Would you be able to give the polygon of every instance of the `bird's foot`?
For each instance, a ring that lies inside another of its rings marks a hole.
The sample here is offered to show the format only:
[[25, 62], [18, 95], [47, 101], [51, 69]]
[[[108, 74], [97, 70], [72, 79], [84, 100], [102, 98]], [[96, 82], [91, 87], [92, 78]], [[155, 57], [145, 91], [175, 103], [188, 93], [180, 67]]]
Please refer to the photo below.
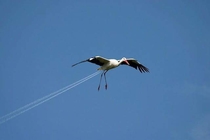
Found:
[[100, 84], [98, 87], [98, 92], [100, 89]]
[[106, 83], [105, 88], [107, 91], [107, 85]]

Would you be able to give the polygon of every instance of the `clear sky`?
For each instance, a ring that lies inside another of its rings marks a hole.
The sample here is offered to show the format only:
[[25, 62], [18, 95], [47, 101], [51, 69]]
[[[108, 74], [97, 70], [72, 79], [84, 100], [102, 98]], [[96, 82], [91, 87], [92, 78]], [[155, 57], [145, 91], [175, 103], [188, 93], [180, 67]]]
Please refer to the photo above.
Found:
[[143, 74], [136, 70], [127, 66], [121, 66], [107, 73], [108, 90], [104, 90], [104, 81], [102, 81], [101, 89], [98, 93], [99, 75], [59, 96], [11, 120], [0, 125], [0, 140], [56, 140], [60, 139], [79, 140], [89, 139], [94, 140], [183, 140], [210, 140], [210, 134], [210, 15], [210, 2], [206, 0], [195, 1], [183, 0], [170, 1], [166, 0], [158, 1], [138, 0], [106, 1], [54, 0], [32, 1], [22, 0], [16, 1], [0, 0], [0, 116], [3, 116], [27, 104], [95, 72], [99, 66], [88, 63], [84, 63], [72, 68], [72, 64], [96, 55], [111, 58], [121, 59], [123, 57], [133, 57], [150, 69], [150, 73]]

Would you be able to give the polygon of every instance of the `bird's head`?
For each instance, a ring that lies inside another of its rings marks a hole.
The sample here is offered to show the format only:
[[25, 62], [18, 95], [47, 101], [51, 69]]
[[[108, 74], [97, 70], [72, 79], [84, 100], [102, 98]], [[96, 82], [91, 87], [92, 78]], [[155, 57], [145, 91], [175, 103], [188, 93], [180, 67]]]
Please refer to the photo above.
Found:
[[124, 56], [121, 60], [123, 63], [123, 61], [128, 65], [130, 65], [125, 57]]

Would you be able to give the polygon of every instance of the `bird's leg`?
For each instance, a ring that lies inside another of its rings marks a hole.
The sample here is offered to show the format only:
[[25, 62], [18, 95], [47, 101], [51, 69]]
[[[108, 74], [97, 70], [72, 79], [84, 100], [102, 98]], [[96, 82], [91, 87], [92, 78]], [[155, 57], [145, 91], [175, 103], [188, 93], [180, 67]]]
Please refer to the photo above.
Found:
[[105, 84], [105, 89], [107, 89], [107, 85], [106, 74], [108, 71], [108, 70], [104, 72]]
[[98, 92], [100, 90], [100, 86], [102, 77], [104, 72], [101, 74], [99, 85], [98, 88]]

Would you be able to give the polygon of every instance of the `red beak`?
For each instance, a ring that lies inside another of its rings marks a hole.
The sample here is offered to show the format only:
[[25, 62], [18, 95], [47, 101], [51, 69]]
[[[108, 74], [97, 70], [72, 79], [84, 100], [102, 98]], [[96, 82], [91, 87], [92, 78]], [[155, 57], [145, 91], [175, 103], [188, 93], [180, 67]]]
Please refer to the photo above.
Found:
[[123, 60], [128, 64], [126, 65], [130, 65], [127, 60]]

